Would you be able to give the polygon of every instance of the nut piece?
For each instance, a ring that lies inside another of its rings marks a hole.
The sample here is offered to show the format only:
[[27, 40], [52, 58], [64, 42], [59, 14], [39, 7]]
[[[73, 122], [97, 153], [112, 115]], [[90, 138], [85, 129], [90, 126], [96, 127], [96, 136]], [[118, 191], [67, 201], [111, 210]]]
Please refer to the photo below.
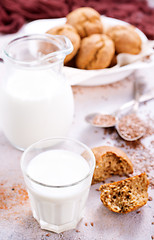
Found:
[[127, 175], [134, 172], [133, 171], [133, 167], [132, 163], [126, 154], [121, 150], [115, 147], [107, 146], [100, 146], [102, 147], [97, 147], [92, 149], [93, 152], [96, 159], [96, 164], [93, 176], [92, 184], [103, 181], [113, 175], [120, 175], [118, 176]]
[[109, 66], [114, 55], [115, 51], [115, 49], [113, 41], [107, 36], [103, 34], [94, 34], [90, 36], [83, 39], [82, 38], [81, 45], [81, 46], [76, 59], [76, 64], [78, 68], [90, 70], [91, 69], [103, 69]]
[[135, 54], [139, 54], [141, 50], [142, 41], [141, 40], [139, 36], [132, 26], [125, 26], [117, 25], [107, 29], [109, 30], [105, 33], [114, 41], [115, 45], [115, 49], [117, 53], [124, 53]]
[[66, 23], [70, 24], [75, 27], [79, 35], [83, 38], [92, 34], [99, 33], [103, 33], [103, 28], [101, 20], [100, 15], [97, 11], [92, 8], [88, 7], [81, 7], [83, 8], [79, 8], [73, 11], [66, 16], [67, 20]]
[[54, 27], [47, 31], [48, 34], [57, 35], [63, 35], [69, 38], [72, 43], [73, 47], [73, 51], [68, 55], [66, 57], [64, 61], [64, 63], [66, 63], [70, 61], [76, 54], [80, 46], [80, 37], [77, 32], [75, 28], [72, 26], [68, 24], [64, 24], [64, 25]]
[[141, 207], [147, 203], [148, 199], [148, 193], [147, 193], [149, 182], [145, 173], [142, 173], [142, 174], [120, 181], [112, 183], [108, 183], [100, 186], [101, 193], [100, 198], [104, 205], [110, 210], [117, 213], [127, 213], [135, 210]]

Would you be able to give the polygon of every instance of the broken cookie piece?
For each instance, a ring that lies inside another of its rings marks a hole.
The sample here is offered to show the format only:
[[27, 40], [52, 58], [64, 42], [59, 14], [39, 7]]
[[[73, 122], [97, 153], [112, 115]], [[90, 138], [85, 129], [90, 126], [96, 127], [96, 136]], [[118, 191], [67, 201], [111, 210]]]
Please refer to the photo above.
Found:
[[97, 147], [92, 149], [93, 152], [96, 159], [96, 164], [93, 176], [92, 184], [103, 181], [113, 175], [118, 175], [122, 176], [123, 175], [127, 175], [133, 173], [133, 166], [131, 161], [126, 154], [121, 150], [115, 147], [107, 146], [100, 146], [102, 147]]
[[145, 173], [142, 173], [142, 174], [120, 181], [112, 183], [108, 183], [100, 186], [101, 193], [100, 198], [104, 205], [105, 206], [110, 210], [117, 213], [127, 213], [135, 210], [141, 207], [147, 203], [148, 199], [148, 193], [147, 193], [149, 182]]

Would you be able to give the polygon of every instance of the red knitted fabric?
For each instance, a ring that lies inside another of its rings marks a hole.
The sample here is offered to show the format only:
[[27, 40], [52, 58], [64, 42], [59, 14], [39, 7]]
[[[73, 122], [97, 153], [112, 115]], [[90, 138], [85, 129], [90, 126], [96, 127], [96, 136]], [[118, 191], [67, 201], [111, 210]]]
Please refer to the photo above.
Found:
[[0, 32], [3, 33], [13, 33], [19, 30], [21, 26], [26, 22], [24, 21], [29, 21], [38, 19], [53, 18], [57, 18], [66, 16], [69, 11], [68, 9], [68, 5], [66, 4], [65, 0], [0, 0]]
[[96, 0], [36, 0], [0, 0], [0, 33], [13, 33], [19, 30], [22, 25], [27, 21], [38, 19], [49, 18], [57, 18], [66, 16], [69, 12], [76, 8], [86, 6], [95, 8], [100, 14], [119, 19], [123, 20], [132, 24], [137, 27], [146, 34], [149, 39], [154, 39], [154, 8], [150, 8], [145, 0]]

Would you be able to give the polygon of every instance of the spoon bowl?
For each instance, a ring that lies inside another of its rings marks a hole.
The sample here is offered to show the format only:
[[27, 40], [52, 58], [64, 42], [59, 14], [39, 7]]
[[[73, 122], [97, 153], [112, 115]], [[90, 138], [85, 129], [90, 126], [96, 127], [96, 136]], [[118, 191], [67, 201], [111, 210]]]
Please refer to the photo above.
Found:
[[121, 138], [122, 138], [127, 141], [135, 141], [141, 138], [145, 134], [146, 128], [145, 130], [145, 125], [138, 115], [133, 111], [131, 112], [129, 112], [129, 113], [119, 117], [117, 120], [116, 126], [115, 126], [117, 131]]
[[116, 125], [116, 118], [114, 114], [105, 114], [95, 113], [91, 113], [93, 114], [88, 114], [85, 119], [85, 120], [93, 126], [96, 127], [104, 128], [113, 127]]
[[[140, 135], [132, 137], [131, 139], [128, 137], [123, 135], [119, 128], [119, 122], [122, 116], [120, 113], [125, 111], [126, 110], [128, 111], [126, 115], [128, 115], [128, 113], [131, 114], [131, 113], [130, 109], [129, 111], [127, 110], [129, 109], [134, 105], [135, 105], [136, 100], [132, 100], [124, 104], [116, 111], [111, 114], [95, 113], [88, 114], [85, 118], [85, 121], [94, 127], [103, 128], [116, 127], [116, 129], [118, 133], [124, 140], [131, 141], [135, 141], [142, 137], [145, 133], [145, 127], [140, 133]], [[139, 103], [145, 102], [150, 100], [154, 99], [154, 89], [151, 89], [150, 91], [144, 94], [138, 99]], [[112, 121], [114, 118], [114, 121], [113, 121], [109, 123], [109, 121], [101, 121], [105, 119], [106, 119], [106, 116], [110, 117], [110, 120], [112, 117]], [[136, 127], [137, 130], [138, 126], [138, 124]], [[133, 111], [132, 112], [133, 114]], [[105, 115], [105, 118], [104, 117]]]

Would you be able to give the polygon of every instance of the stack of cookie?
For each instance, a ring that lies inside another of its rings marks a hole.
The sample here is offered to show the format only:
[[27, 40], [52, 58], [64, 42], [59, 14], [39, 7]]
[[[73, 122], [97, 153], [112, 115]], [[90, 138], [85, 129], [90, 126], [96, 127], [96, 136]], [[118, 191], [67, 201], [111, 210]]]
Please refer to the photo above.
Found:
[[87, 7], [83, 7], [75, 10], [70, 13], [66, 16], [66, 24], [61, 26], [57, 26], [47, 31], [48, 34], [60, 35], [64, 35], [70, 39], [72, 43], [74, 48], [73, 52], [66, 57], [64, 63], [69, 66], [73, 66], [82, 69], [90, 70], [95, 69], [102, 69], [113, 66], [116, 62], [116, 54], [122, 53], [139, 54], [141, 50], [142, 41], [137, 33], [132, 26], [121, 26], [117, 25], [110, 28], [106, 31], [102, 21], [100, 15], [97, 11], [92, 8]]

